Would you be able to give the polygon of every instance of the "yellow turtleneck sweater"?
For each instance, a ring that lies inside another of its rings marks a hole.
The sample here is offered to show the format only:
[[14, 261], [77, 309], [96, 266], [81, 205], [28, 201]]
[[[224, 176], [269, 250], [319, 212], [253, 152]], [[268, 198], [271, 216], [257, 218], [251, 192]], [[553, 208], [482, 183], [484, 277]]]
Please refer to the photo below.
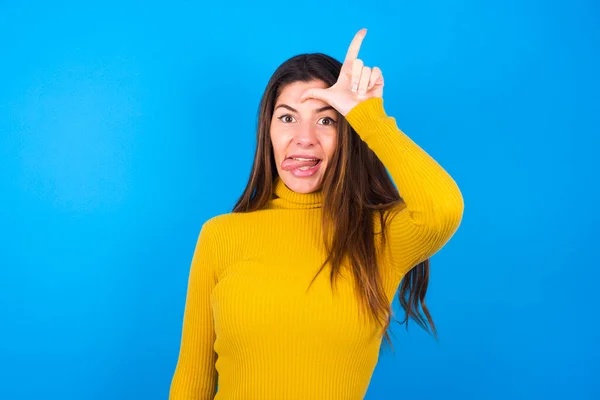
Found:
[[[329, 279], [329, 268], [324, 269], [307, 292], [307, 288], [326, 256], [320, 229], [322, 192], [302, 194], [291, 191], [278, 177], [275, 182], [273, 199], [264, 210], [247, 213], [230, 213], [211, 218], [202, 226], [191, 264], [179, 357], [170, 388], [170, 400], [214, 399], [277, 400], [363, 399], [378, 359], [382, 329], [362, 317], [349, 270], [343, 273], [344, 279], [339, 279], [333, 293]], [[347, 114], [346, 119], [387, 168], [407, 206], [389, 223], [389, 250], [378, 260], [390, 304], [402, 278], [412, 267], [436, 253], [452, 236], [461, 222], [463, 211], [463, 198], [454, 180], [440, 165], [397, 127], [395, 119], [386, 115], [381, 98], [371, 98], [360, 103]]]

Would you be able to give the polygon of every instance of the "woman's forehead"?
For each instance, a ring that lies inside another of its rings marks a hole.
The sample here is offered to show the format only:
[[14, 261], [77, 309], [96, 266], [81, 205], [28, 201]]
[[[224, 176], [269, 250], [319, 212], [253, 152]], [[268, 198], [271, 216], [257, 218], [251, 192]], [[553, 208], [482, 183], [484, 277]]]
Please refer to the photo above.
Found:
[[324, 101], [316, 99], [309, 99], [301, 103], [300, 98], [305, 91], [312, 88], [326, 88], [327, 86], [325, 82], [316, 80], [309, 82], [295, 82], [288, 84], [282, 88], [281, 92], [276, 101], [276, 106], [280, 104], [285, 104], [293, 107], [297, 109], [313, 109], [318, 107], [322, 107], [327, 105]]

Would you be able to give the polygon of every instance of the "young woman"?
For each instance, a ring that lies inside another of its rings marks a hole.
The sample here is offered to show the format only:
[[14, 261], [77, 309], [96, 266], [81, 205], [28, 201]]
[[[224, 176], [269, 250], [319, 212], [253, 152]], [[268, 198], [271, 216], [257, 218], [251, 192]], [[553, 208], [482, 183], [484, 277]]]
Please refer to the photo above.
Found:
[[180, 352], [170, 391], [171, 400], [204, 399], [363, 399], [376, 364], [383, 336], [389, 341], [387, 330], [392, 314], [391, 303], [398, 288], [407, 324], [409, 317], [435, 334], [435, 328], [424, 301], [428, 281], [429, 260], [453, 235], [462, 220], [463, 198], [455, 182], [443, 168], [403, 132], [383, 109], [383, 76], [379, 67], [369, 68], [357, 57], [366, 30], [361, 28], [352, 41], [343, 64], [321, 53], [295, 56], [280, 65], [269, 82], [260, 105], [256, 153], [248, 185], [231, 213], [210, 218], [202, 227], [192, 261], [184, 317]]

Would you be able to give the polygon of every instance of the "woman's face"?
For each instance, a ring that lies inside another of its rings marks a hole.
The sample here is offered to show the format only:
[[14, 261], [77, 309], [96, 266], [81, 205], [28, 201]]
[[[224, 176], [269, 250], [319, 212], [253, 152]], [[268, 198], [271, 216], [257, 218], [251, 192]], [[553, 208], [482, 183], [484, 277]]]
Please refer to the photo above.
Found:
[[286, 185], [292, 190], [299, 193], [309, 193], [320, 189], [325, 172], [335, 151], [337, 136], [337, 126], [341, 116], [335, 109], [325, 102], [315, 99], [309, 99], [300, 104], [299, 98], [308, 88], [327, 88], [328, 84], [319, 80], [314, 80], [310, 82], [295, 82], [285, 86], [276, 102], [271, 123], [270, 134], [278, 174]]

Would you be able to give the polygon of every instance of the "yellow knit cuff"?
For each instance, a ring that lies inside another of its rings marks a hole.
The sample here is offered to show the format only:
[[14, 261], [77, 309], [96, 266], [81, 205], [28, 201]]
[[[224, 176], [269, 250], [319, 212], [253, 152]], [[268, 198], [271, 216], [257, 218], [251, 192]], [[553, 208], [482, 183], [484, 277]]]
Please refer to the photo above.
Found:
[[387, 116], [383, 104], [383, 98], [378, 97], [374, 97], [362, 101], [355, 106], [347, 113], [345, 117], [355, 130], [362, 131], [366, 128], [367, 130], [372, 123], [374, 119], [379, 119]]

